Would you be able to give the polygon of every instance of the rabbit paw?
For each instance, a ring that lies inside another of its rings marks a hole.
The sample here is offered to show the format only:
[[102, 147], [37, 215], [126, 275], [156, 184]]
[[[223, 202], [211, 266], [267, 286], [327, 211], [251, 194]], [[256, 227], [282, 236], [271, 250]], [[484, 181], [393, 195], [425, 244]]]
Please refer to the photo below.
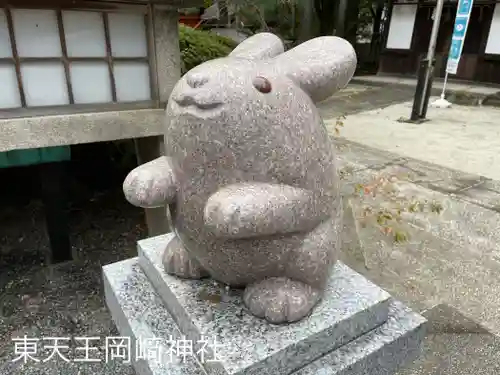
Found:
[[269, 278], [246, 287], [243, 298], [245, 304], [252, 314], [260, 318], [264, 318], [271, 323], [275, 324], [295, 322], [303, 318], [308, 315], [319, 300], [321, 296], [320, 291], [306, 284], [283, 277], [278, 278]]
[[135, 206], [147, 208], [159, 207], [173, 202], [176, 195], [177, 187], [174, 173], [169, 163], [169, 159], [165, 157], [161, 157], [135, 168], [129, 173], [123, 183], [123, 189], [126, 199]]
[[184, 248], [178, 237], [174, 237], [169, 243], [164, 252], [162, 261], [165, 271], [169, 274], [188, 279], [199, 279], [208, 276], [208, 272], [200, 265], [198, 261], [191, 256]]

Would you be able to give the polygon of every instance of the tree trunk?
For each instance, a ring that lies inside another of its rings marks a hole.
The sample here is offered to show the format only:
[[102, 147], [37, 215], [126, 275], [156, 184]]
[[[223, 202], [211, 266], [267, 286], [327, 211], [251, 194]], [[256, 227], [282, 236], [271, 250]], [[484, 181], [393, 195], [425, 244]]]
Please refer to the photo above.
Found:
[[343, 37], [346, 39], [354, 46], [356, 45], [357, 37], [358, 25], [360, 4], [360, 0], [350, 0], [347, 4], [346, 14], [345, 21], [345, 32]]
[[338, 1], [328, 0], [314, 0], [314, 7], [317, 17], [319, 21], [319, 35], [324, 36], [333, 34], [336, 26], [337, 12], [337, 7]]
[[308, 40], [316, 36], [315, 29], [315, 25], [314, 0], [302, 0], [300, 3], [301, 7], [300, 8], [301, 17], [300, 22], [299, 36], [298, 37], [299, 42], [303, 42]]
[[385, 2], [379, 2], [376, 4], [376, 8], [374, 12], [373, 25], [371, 41], [370, 46], [370, 61], [377, 62], [380, 51], [381, 43], [381, 25], [383, 13], [385, 6]]

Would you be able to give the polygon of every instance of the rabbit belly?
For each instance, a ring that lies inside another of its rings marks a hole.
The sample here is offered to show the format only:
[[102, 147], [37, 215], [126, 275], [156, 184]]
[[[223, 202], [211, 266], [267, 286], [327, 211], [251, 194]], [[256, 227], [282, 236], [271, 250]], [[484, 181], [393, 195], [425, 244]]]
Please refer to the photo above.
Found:
[[300, 249], [301, 245], [306, 234], [298, 234], [261, 238], [230, 240], [216, 239], [205, 233], [199, 233], [197, 237], [187, 234], [191, 231], [181, 227], [176, 230], [184, 245], [188, 250], [209, 273], [214, 279], [231, 286], [244, 286], [270, 276], [284, 276], [285, 272], [284, 268], [291, 254]]

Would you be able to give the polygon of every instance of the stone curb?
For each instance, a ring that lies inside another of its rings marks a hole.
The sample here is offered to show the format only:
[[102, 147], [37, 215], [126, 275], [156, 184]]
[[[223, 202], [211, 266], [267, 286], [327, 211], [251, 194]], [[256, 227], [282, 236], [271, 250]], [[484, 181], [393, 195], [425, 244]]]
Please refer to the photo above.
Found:
[[[500, 107], [500, 87], [498, 93], [494, 94], [490, 94], [476, 93], [465, 90], [461, 90], [452, 88], [448, 88], [446, 99], [453, 104], [471, 106], [478, 106], [485, 105], [495, 107]], [[414, 90], [415, 86], [402, 83], [378, 82], [367, 81], [359, 77], [353, 77], [350, 83], [382, 88], [390, 85], [393, 88], [410, 88]], [[431, 95], [434, 96], [439, 96], [441, 93], [441, 89], [433, 87]]]

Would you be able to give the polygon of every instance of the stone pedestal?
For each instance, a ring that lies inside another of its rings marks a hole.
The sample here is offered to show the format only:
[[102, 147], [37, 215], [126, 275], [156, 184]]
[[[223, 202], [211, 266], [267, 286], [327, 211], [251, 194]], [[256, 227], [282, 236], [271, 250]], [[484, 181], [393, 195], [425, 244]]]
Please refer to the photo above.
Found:
[[[162, 252], [172, 235], [164, 235], [138, 242], [139, 257], [104, 266], [105, 292], [108, 306], [121, 335], [132, 338], [132, 354], [139, 354], [135, 358], [135, 367], [138, 374], [168, 375], [173, 374], [250, 375], [377, 374], [390, 374], [400, 365], [417, 355], [424, 330], [425, 319], [391, 298], [389, 294], [340, 262], [335, 266], [323, 300], [308, 318], [290, 325], [272, 325], [247, 313], [241, 301], [241, 291], [229, 290], [209, 279], [200, 281], [182, 280], [166, 274], [161, 263]], [[152, 350], [159, 347], [163, 350]]]

